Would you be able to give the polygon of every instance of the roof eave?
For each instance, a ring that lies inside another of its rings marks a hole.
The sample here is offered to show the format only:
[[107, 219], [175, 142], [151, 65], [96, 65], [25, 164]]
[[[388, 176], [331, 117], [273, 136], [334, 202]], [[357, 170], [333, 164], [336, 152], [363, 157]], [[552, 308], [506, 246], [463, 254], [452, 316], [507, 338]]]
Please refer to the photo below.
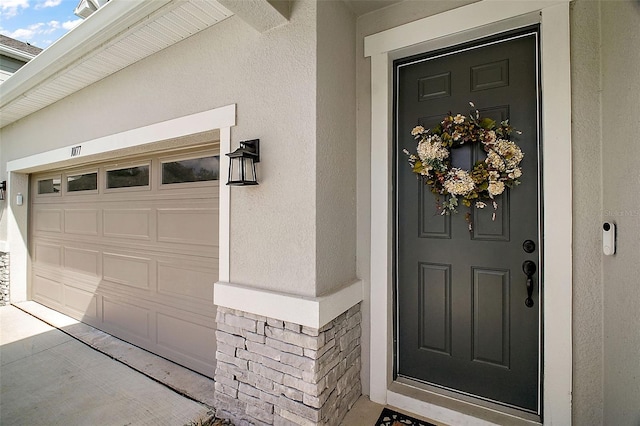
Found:
[[22, 61], [27, 62], [31, 61], [36, 55], [25, 52], [18, 49], [3, 45], [0, 45], [0, 54], [15, 59]]
[[39, 54], [15, 73], [0, 86], [0, 108], [4, 107], [33, 88], [54, 76], [72, 64], [80, 58], [129, 28], [173, 0], [156, 0], [152, 1], [138, 0], [110, 1], [75, 28]]

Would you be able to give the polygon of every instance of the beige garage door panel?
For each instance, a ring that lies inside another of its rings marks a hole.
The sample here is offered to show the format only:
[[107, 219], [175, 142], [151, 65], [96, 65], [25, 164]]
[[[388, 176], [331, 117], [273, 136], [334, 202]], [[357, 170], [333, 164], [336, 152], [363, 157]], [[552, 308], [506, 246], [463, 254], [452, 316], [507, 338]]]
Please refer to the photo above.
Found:
[[132, 209], [123, 208], [119, 209], [107, 209], [103, 210], [103, 231], [105, 237], [140, 240], [151, 240], [151, 221], [152, 209], [148, 208], [144, 209]]
[[124, 255], [113, 253], [103, 253], [103, 279], [108, 281], [126, 286], [148, 290], [150, 287], [151, 275], [150, 266], [152, 262], [150, 258]]
[[117, 335], [124, 336], [130, 335], [138, 343], [144, 343], [151, 344], [151, 319], [152, 311], [141, 307], [140, 303], [130, 304], [116, 298], [108, 296], [102, 296], [102, 308], [103, 310], [102, 319], [108, 331], [115, 331]]
[[65, 246], [64, 251], [64, 268], [72, 272], [76, 272], [84, 274], [88, 274], [95, 277], [101, 275], [100, 262], [100, 252], [96, 250], [79, 248], [70, 246]]
[[59, 282], [38, 274], [35, 274], [33, 278], [33, 292], [34, 300], [38, 301], [55, 309], [62, 308], [63, 306], [63, 300], [62, 296], [63, 292], [63, 285]]
[[35, 260], [38, 264], [43, 265], [48, 265], [56, 267], [60, 267], [62, 262], [61, 263], [62, 255], [62, 246], [56, 243], [52, 243], [38, 242], [35, 246]]
[[[126, 160], [118, 163], [124, 168], [142, 164], [150, 165], [149, 186], [107, 189], [106, 171], [115, 169], [114, 162], [73, 170], [46, 173], [32, 176], [32, 221], [32, 270], [31, 291], [33, 299], [130, 342], [150, 350], [209, 376], [213, 376], [215, 365], [215, 308], [213, 304], [213, 284], [218, 278], [218, 206], [219, 180], [161, 185], [162, 161], [180, 162], [182, 158], [190, 160], [182, 164], [193, 164], [194, 159], [218, 155], [215, 150], [201, 150], [154, 157]], [[82, 186], [82, 190], [68, 191], [67, 182], [75, 181], [73, 185]], [[118, 179], [128, 179], [127, 173], [121, 173]]]
[[64, 285], [64, 299], [66, 308], [74, 312], [76, 317], [81, 316], [84, 321], [90, 321], [95, 324], [99, 320], [98, 305], [98, 298], [94, 293], [70, 286], [71, 285]]
[[99, 210], [95, 209], [73, 209], [66, 208], [64, 211], [64, 234], [72, 234], [85, 235], [93, 237], [98, 236], [99, 226]]
[[158, 241], [191, 245], [214, 246], [213, 242], [218, 240], [218, 228], [216, 225], [218, 217], [218, 209], [212, 208], [166, 208], [157, 210], [157, 217]]
[[218, 274], [217, 268], [213, 269], [206, 269], [202, 266], [187, 262], [180, 263], [172, 261], [159, 261], [157, 265], [157, 277], [158, 293], [171, 297], [181, 297], [193, 301], [205, 301], [208, 303], [213, 303], [213, 291], [209, 284], [216, 281]]
[[34, 212], [36, 216], [35, 226], [35, 230], [38, 231], [60, 233], [62, 230], [62, 225], [63, 209], [45, 209], [39, 209]]
[[[157, 340], [160, 350], [160, 354], [173, 359], [180, 359], [183, 363], [196, 364], [200, 366], [200, 370], [210, 369], [210, 361], [205, 354], [215, 354], [216, 348], [215, 330], [207, 326], [201, 325], [196, 322], [184, 320], [183, 318], [157, 313]], [[213, 375], [214, 371], [211, 371], [208, 375]]]

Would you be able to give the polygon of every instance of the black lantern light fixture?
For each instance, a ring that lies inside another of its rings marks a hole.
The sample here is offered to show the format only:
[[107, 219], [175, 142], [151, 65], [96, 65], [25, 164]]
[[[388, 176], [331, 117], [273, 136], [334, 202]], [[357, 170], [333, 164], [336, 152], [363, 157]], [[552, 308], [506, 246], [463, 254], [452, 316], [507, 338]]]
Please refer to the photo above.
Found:
[[239, 186], [258, 185], [255, 164], [260, 161], [259, 148], [259, 139], [240, 141], [240, 147], [231, 153], [226, 154], [230, 159], [228, 179], [227, 185]]
[[1, 183], [0, 181], [0, 201], [5, 199], [6, 183], [6, 181], [2, 181]]

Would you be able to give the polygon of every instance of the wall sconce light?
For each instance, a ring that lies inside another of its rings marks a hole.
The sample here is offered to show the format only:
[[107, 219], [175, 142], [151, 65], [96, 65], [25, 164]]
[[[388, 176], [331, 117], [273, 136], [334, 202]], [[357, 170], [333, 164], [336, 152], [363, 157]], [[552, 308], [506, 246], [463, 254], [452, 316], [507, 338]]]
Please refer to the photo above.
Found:
[[2, 181], [1, 183], [0, 181], [0, 201], [5, 199], [6, 183], [6, 181]]
[[240, 147], [233, 152], [226, 154], [230, 159], [228, 179], [227, 185], [237, 186], [258, 185], [255, 164], [260, 161], [259, 148], [259, 139], [254, 140], [240, 141]]

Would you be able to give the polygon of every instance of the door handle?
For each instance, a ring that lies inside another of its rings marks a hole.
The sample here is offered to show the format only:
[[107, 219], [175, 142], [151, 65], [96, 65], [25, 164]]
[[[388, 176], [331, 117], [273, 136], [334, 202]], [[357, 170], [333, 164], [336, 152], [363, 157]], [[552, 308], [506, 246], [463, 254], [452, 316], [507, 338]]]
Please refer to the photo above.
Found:
[[533, 276], [537, 270], [536, 265], [533, 261], [527, 260], [523, 262], [522, 267], [523, 271], [527, 278], [526, 283], [527, 292], [528, 296], [525, 301], [525, 305], [530, 308], [534, 306], [534, 303], [532, 297], [534, 284], [533, 281]]

